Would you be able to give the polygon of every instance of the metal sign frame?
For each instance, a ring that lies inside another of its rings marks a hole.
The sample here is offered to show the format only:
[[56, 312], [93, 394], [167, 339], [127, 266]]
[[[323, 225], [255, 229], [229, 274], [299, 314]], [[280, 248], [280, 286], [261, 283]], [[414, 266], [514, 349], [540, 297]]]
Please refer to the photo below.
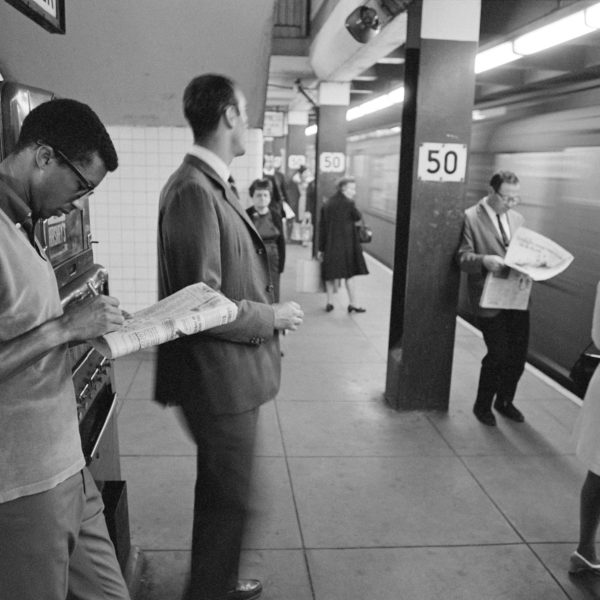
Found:
[[65, 33], [65, 7], [64, 0], [4, 0], [8, 3], [34, 21], [49, 32], [63, 34]]

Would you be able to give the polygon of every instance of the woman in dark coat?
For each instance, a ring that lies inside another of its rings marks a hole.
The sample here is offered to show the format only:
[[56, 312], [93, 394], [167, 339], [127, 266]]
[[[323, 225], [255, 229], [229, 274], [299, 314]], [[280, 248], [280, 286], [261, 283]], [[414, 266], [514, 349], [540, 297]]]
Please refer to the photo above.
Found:
[[344, 279], [349, 301], [348, 312], [362, 313], [366, 310], [357, 304], [355, 287], [352, 278], [356, 275], [364, 275], [369, 273], [364, 259], [356, 225], [362, 220], [362, 215], [355, 205], [353, 199], [356, 194], [356, 184], [353, 177], [344, 177], [337, 184], [338, 189], [337, 193], [326, 201], [322, 208], [319, 226], [319, 249], [318, 258], [322, 260], [323, 278], [325, 280], [327, 297], [326, 311], [330, 312], [334, 307], [331, 300], [339, 279]]
[[270, 180], [265, 178], [255, 180], [248, 189], [254, 205], [248, 208], [247, 211], [264, 243], [266, 248], [271, 279], [274, 289], [274, 301], [279, 303], [280, 293], [280, 275], [283, 271], [285, 262], [285, 240], [282, 219], [277, 207], [271, 205], [272, 189]]

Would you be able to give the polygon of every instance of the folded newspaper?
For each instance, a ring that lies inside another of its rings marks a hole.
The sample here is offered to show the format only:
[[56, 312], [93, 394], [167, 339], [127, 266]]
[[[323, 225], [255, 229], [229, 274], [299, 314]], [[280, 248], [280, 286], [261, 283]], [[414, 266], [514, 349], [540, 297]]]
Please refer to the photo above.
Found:
[[563, 272], [573, 261], [573, 255], [548, 238], [525, 227], [515, 230], [504, 258], [506, 268], [497, 273], [488, 272], [480, 302], [480, 306], [484, 308], [526, 310], [529, 304], [529, 298], [532, 286], [532, 281], [541, 281], [549, 279]]
[[184, 288], [153, 305], [137, 312], [127, 318], [121, 328], [90, 341], [95, 349], [108, 358], [115, 358], [147, 348], [231, 322], [237, 317], [237, 306], [223, 295], [201, 282]]

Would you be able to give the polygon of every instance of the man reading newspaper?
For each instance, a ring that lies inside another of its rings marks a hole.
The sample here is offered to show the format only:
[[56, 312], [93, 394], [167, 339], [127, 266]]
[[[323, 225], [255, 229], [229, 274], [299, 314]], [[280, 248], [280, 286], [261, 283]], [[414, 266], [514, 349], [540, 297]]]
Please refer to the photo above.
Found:
[[528, 301], [522, 309], [485, 308], [479, 305], [488, 273], [499, 274], [506, 268], [504, 259], [511, 237], [524, 222], [524, 217], [513, 209], [519, 202], [520, 183], [516, 174], [509, 171], [498, 171], [491, 177], [487, 195], [475, 205], [466, 210], [460, 246], [457, 252], [457, 260], [461, 269], [468, 274], [468, 287], [470, 302], [487, 347], [487, 353], [482, 361], [476, 400], [473, 409], [476, 419], [488, 426], [496, 426], [496, 419], [492, 411], [492, 403], [495, 410], [512, 421], [524, 422], [524, 415], [513, 405], [518, 382], [524, 370], [529, 338], [529, 318]]

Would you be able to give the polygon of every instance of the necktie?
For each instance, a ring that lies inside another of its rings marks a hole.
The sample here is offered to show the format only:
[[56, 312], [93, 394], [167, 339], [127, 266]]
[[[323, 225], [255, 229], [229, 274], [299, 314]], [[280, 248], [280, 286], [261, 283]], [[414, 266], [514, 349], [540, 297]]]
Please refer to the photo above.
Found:
[[27, 218], [23, 220], [20, 224], [23, 230], [27, 235], [30, 242], [34, 248], [36, 247], [35, 238], [35, 231], [34, 224], [31, 217], [27, 217]]
[[506, 232], [504, 228], [499, 214], [496, 214], [497, 219], [502, 239], [504, 246], [507, 247], [509, 246], [509, 239]]
[[229, 184], [231, 189], [237, 198], [239, 199], [239, 194], [237, 189], [235, 185], [235, 182], [232, 176], [229, 176], [228, 181]]

